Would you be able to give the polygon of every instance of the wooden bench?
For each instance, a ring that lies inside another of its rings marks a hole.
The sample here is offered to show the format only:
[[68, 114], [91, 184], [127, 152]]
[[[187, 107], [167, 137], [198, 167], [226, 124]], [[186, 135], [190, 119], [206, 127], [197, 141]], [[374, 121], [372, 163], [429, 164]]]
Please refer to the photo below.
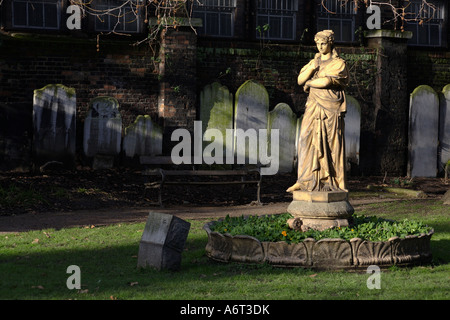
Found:
[[[256, 201], [257, 204], [261, 204], [260, 194], [262, 179], [260, 168], [239, 169], [227, 170], [197, 170], [194, 168], [191, 170], [177, 170], [157, 168], [155, 169], [147, 169], [142, 172], [143, 175], [148, 176], [155, 176], [159, 177], [159, 181], [148, 183], [146, 183], [146, 187], [159, 187], [158, 203], [162, 206], [163, 201], [162, 198], [162, 190], [165, 185], [241, 185], [241, 193], [247, 184], [256, 184], [257, 188]], [[166, 157], [141, 157], [140, 162], [145, 165], [169, 164], [172, 162]], [[236, 177], [236, 179], [215, 181], [197, 181], [188, 178], [190, 177]], [[187, 178], [180, 181], [170, 180], [170, 177], [182, 177]], [[247, 177], [251, 177], [251, 179], [246, 180]]]

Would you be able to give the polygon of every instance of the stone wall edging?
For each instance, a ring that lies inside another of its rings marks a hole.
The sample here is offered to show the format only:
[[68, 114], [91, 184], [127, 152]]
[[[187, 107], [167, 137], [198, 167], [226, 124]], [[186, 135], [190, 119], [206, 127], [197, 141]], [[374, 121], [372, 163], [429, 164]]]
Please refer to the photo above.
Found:
[[348, 241], [343, 239], [329, 238], [318, 240], [307, 238], [300, 243], [292, 244], [283, 241], [275, 242], [262, 242], [252, 236], [223, 234], [211, 230], [211, 226], [217, 221], [213, 221], [204, 225], [203, 229], [207, 232], [208, 240], [206, 247], [206, 253], [208, 257], [219, 262], [259, 263], [267, 263], [274, 266], [285, 267], [299, 267], [323, 270], [360, 269], [366, 268], [370, 265], [376, 265], [382, 268], [389, 267], [393, 265], [404, 266], [418, 265], [430, 262], [432, 257], [430, 243], [431, 236], [435, 233], [433, 229], [428, 234], [411, 235], [404, 238], [392, 237], [388, 241], [376, 242], [355, 238]]

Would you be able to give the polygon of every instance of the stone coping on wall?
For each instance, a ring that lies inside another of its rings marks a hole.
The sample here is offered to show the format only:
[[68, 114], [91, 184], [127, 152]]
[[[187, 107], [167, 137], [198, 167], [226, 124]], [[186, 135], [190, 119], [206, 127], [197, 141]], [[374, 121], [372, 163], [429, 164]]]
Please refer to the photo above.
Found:
[[318, 240], [307, 238], [300, 243], [290, 244], [284, 241], [274, 242], [262, 242], [252, 236], [223, 234], [210, 230], [217, 221], [213, 221], [204, 225], [203, 229], [207, 232], [208, 240], [206, 247], [206, 253], [209, 258], [221, 262], [232, 262], [260, 264], [265, 263], [279, 267], [300, 267], [319, 270], [357, 270], [366, 269], [371, 265], [376, 265], [381, 268], [386, 268], [393, 265], [404, 266], [418, 265], [430, 262], [432, 257], [430, 245], [430, 239], [435, 230], [431, 230], [428, 234], [412, 235], [403, 238], [395, 237], [383, 242], [375, 242], [354, 238], [349, 241], [337, 238], [329, 238]]
[[384, 29], [379, 29], [377, 30], [369, 30], [365, 32], [365, 37], [368, 38], [389, 38], [406, 39], [408, 40], [412, 38], [413, 34], [411, 31], [388, 30]]

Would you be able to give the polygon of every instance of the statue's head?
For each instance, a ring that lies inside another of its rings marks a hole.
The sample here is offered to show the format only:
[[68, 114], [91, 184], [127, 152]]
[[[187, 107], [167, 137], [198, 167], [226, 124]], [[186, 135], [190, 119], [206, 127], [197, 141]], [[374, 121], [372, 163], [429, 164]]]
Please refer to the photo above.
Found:
[[331, 30], [325, 30], [318, 32], [315, 36], [314, 40], [320, 53], [318, 54], [325, 54], [330, 52], [332, 53], [332, 57], [337, 57], [338, 55], [335, 49], [334, 48], [334, 32]]

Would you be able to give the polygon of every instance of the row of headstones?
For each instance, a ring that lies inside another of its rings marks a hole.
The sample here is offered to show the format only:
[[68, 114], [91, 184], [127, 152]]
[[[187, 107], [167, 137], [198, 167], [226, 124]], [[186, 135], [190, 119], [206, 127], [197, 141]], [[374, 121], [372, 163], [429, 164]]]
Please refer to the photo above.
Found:
[[408, 175], [411, 177], [436, 177], [438, 173], [442, 172], [450, 162], [450, 83], [443, 88], [442, 92], [438, 93], [430, 87], [426, 85], [419, 86], [411, 93], [409, 111], [409, 148]]
[[[83, 149], [86, 156], [94, 158], [98, 156], [107, 157], [113, 157], [117, 155], [123, 150], [127, 157], [133, 157], [137, 155], [154, 155], [162, 153], [162, 128], [154, 123], [149, 116], [138, 116], [133, 124], [125, 129], [122, 144], [122, 119], [119, 109], [119, 102], [113, 97], [100, 96], [90, 100], [90, 108], [84, 122]], [[74, 158], [76, 150], [76, 90], [59, 84], [51, 84], [34, 91], [33, 112], [33, 124], [34, 130], [33, 143], [34, 151], [37, 156], [46, 155], [48, 159], [52, 157], [56, 159], [65, 158]]]
[[[289, 172], [293, 169], [297, 153], [297, 145], [301, 122], [286, 103], [280, 103], [269, 113], [269, 95], [264, 86], [249, 79], [237, 91], [234, 99], [228, 89], [217, 82], [206, 86], [202, 91], [200, 97], [200, 119], [205, 133], [207, 129], [218, 129], [225, 137], [227, 129], [241, 129], [245, 132], [249, 129], [267, 129], [268, 141], [258, 143], [269, 143], [271, 130], [279, 128], [279, 172]], [[122, 122], [118, 101], [112, 97], [98, 97], [91, 100], [89, 110], [84, 122], [83, 149], [86, 156], [94, 158], [111, 157], [118, 155], [122, 150], [127, 157], [146, 155], [158, 155], [162, 153], [163, 139], [162, 128], [153, 122], [150, 116], [138, 116], [135, 122], [124, 130], [124, 136], [122, 142]], [[76, 94], [75, 89], [59, 85], [50, 85], [34, 91], [33, 112], [34, 138], [34, 149], [37, 155], [42, 154], [51, 155], [57, 158], [63, 155], [74, 157], [76, 137]], [[359, 103], [353, 98], [347, 95], [347, 108], [345, 136], [346, 140], [346, 151], [348, 163], [359, 164], [360, 109]], [[248, 154], [248, 150], [234, 150], [235, 154], [241, 152]]]
[[[227, 129], [241, 129], [245, 131], [249, 129], [267, 129], [268, 135], [268, 149], [270, 153], [270, 132], [274, 129], [279, 129], [279, 172], [289, 172], [293, 170], [297, 156], [298, 141], [302, 117], [297, 117], [293, 112], [290, 106], [285, 103], [279, 103], [269, 113], [269, 95], [264, 86], [249, 79], [237, 89], [234, 99], [227, 87], [217, 82], [205, 86], [200, 95], [200, 117], [203, 127], [203, 132], [208, 129], [218, 129], [224, 137]], [[351, 164], [359, 165], [360, 128], [361, 116], [360, 106], [356, 99], [348, 95], [346, 95], [347, 113], [345, 117], [346, 160], [349, 169]], [[246, 152], [238, 150], [236, 146], [226, 146], [224, 141], [223, 149], [234, 148], [235, 152]], [[263, 140], [258, 143], [265, 143]]]

